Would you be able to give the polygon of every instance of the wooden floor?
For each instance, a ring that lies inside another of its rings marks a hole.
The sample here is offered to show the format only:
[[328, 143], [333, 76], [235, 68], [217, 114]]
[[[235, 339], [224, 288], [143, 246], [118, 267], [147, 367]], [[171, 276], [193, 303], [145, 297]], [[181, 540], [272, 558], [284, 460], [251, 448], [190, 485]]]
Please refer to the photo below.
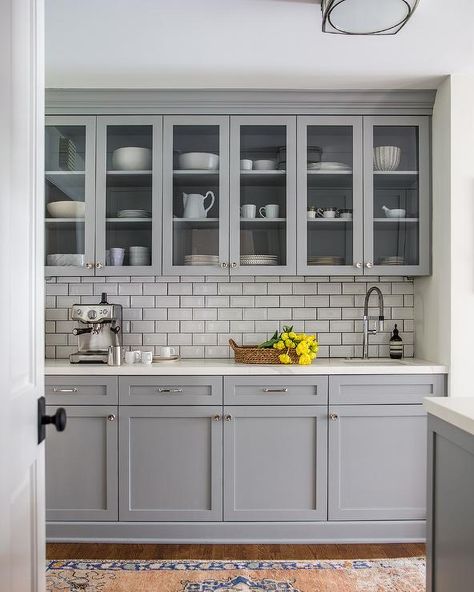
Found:
[[104, 544], [62, 543], [62, 544], [47, 544], [47, 559], [114, 559], [119, 560], [198, 559], [209, 560], [238, 559], [242, 560], [265, 559], [282, 560], [297, 559], [304, 560], [327, 559], [365, 559], [424, 556], [426, 547], [422, 544], [376, 544], [334, 545], [233, 545], [229, 544], [217, 545], [166, 545], [144, 544]]

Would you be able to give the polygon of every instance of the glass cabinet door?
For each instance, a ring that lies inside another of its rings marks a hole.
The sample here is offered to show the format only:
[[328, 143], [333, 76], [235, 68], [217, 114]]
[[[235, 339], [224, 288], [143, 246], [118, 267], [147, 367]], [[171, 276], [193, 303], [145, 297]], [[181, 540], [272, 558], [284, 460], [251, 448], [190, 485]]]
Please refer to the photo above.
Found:
[[163, 263], [165, 275], [205, 275], [228, 274], [228, 162], [228, 117], [208, 116], [178, 116], [165, 118], [164, 143], [163, 246]]
[[364, 119], [365, 165], [365, 274], [419, 275], [429, 273], [430, 234], [429, 230], [430, 206], [429, 173], [429, 125], [427, 117], [374, 117]]
[[231, 117], [231, 157], [230, 232], [231, 244], [230, 259], [231, 273], [239, 275], [260, 274], [281, 275], [296, 274], [296, 117], [263, 116]]
[[98, 275], [155, 275], [161, 271], [161, 160], [162, 118], [149, 116], [98, 117], [97, 158], [96, 270]]
[[95, 117], [46, 117], [45, 134], [45, 273], [52, 276], [83, 275], [92, 275], [94, 271], [95, 167]]
[[362, 240], [363, 209], [362, 186], [362, 117], [337, 117], [311, 116], [298, 118], [298, 231], [297, 235], [298, 273], [308, 275], [359, 275], [363, 273]]

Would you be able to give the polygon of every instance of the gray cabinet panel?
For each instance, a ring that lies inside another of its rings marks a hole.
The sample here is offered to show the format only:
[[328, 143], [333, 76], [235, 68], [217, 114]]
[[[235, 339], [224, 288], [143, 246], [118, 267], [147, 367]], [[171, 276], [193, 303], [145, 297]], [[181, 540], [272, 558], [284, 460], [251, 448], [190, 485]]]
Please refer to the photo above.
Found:
[[427, 396], [446, 396], [446, 375], [348, 375], [346, 376], [329, 376], [330, 404], [418, 404], [423, 402], [423, 398]]
[[118, 377], [84, 376], [47, 376], [45, 380], [45, 392], [47, 404], [56, 405], [116, 405], [118, 402]]
[[222, 377], [214, 377], [184, 376], [183, 377], [167, 376], [145, 377], [141, 376], [119, 377], [120, 404], [129, 405], [175, 405], [182, 404], [199, 405], [222, 404]]
[[[77, 520], [88, 521], [112, 521], [118, 519], [118, 511], [117, 408], [113, 406], [95, 406], [91, 407], [69, 406], [66, 409], [68, 419], [66, 430], [62, 433], [50, 429], [46, 441], [46, 520], [73, 521]], [[47, 406], [47, 414], [53, 414], [56, 408], [52, 406]]]
[[326, 405], [328, 398], [328, 376], [299, 377], [295, 376], [265, 377], [256, 377], [224, 377], [224, 403], [236, 405], [301, 405], [305, 404], [314, 405]]
[[344, 406], [330, 406], [329, 437], [329, 520], [416, 520], [425, 518], [426, 498], [426, 415], [421, 405], [348, 405]]
[[327, 520], [327, 409], [321, 406], [263, 407], [248, 407], [230, 406], [225, 408], [224, 447], [224, 519], [228, 521], [268, 521]]
[[222, 519], [222, 433], [221, 406], [185, 407], [122, 407], [120, 417], [120, 521], [216, 521]]

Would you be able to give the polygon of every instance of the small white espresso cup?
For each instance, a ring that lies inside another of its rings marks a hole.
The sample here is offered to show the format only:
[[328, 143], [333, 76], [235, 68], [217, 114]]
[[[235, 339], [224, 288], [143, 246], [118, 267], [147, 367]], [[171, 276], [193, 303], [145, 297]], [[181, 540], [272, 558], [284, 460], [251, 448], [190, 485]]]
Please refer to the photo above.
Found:
[[241, 217], [244, 218], [255, 218], [256, 216], [256, 205], [254, 204], [245, 204], [241, 206]]
[[270, 218], [278, 218], [279, 214], [279, 205], [275, 204], [267, 204], [259, 209], [259, 213], [261, 217]]
[[139, 361], [140, 361], [141, 356], [141, 352], [137, 350], [133, 351], [126, 351], [124, 356], [126, 365], [127, 364], [133, 364]]
[[253, 165], [253, 161], [250, 159], [244, 159], [240, 160], [240, 169], [244, 171], [252, 170]]
[[174, 347], [164, 346], [160, 348], [160, 356], [163, 358], [169, 358], [176, 355], [176, 350]]
[[151, 365], [153, 360], [153, 352], [149, 351], [142, 351], [141, 354], [141, 360], [142, 364], [149, 365]]

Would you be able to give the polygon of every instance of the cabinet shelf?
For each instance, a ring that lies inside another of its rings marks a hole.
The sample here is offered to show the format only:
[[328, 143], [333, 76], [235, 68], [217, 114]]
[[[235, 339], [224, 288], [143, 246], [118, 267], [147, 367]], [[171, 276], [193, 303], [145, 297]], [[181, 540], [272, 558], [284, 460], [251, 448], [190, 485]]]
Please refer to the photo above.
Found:
[[85, 223], [85, 219], [83, 218], [46, 218], [45, 221], [48, 224], [83, 224]]
[[411, 223], [415, 224], [419, 222], [419, 218], [374, 218], [374, 223], [381, 224], [395, 224], [393, 223], [411, 224]]
[[336, 218], [316, 218], [314, 219], [309, 219], [307, 220], [308, 224], [345, 224], [350, 224], [354, 221], [352, 219]]
[[115, 171], [107, 171], [107, 187], [149, 187], [151, 190], [152, 184], [152, 171], [145, 170], [143, 171]]
[[109, 223], [123, 224], [134, 223], [132, 224], [138, 223], [143, 224], [150, 223], [152, 222], [152, 218], [119, 218], [110, 217], [105, 219]]
[[192, 185], [208, 185], [217, 186], [219, 183], [219, 170], [173, 170], [173, 176], [177, 185], [187, 186]]
[[218, 226], [219, 222], [219, 218], [172, 218], [173, 225], [178, 226], [182, 226], [186, 228], [214, 228]]

